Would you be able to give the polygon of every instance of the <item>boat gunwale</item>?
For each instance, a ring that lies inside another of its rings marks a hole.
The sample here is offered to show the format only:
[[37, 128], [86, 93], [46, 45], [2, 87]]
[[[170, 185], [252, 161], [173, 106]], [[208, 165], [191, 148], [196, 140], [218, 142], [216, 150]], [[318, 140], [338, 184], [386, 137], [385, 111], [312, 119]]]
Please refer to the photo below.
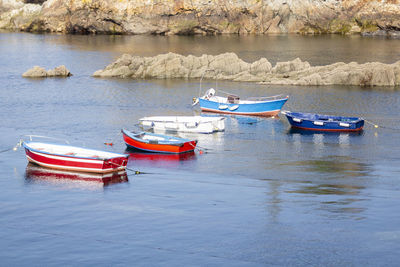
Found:
[[111, 153], [116, 155], [117, 156], [103, 158], [105, 157], [87, 157], [83, 156], [69, 155], [54, 153], [49, 152], [44, 150], [40, 150], [33, 148], [28, 145], [31, 142], [25, 143], [27, 142], [23, 142], [23, 147], [28, 150], [34, 152], [49, 155], [64, 157], [80, 159], [85, 159], [96, 160], [107, 161], [109, 160], [124, 157], [128, 159], [129, 155], [112, 152], [105, 151], [93, 149], [89, 149], [83, 148], [67, 145], [49, 143], [37, 142], [32, 142], [35, 143], [42, 143], [48, 145], [58, 146], [69, 147], [73, 148], [90, 150], [96, 152], [107, 153]]
[[277, 115], [278, 114], [279, 114], [280, 109], [272, 110], [268, 111], [244, 112], [230, 111], [222, 110], [218, 110], [210, 108], [207, 108], [201, 107], [201, 110], [205, 112], [216, 113], [231, 115], [244, 115], [253, 116], [268, 117], [272, 117]]
[[[207, 117], [197, 116], [199, 117], [206, 118], [210, 120], [201, 121], [203, 120], [195, 121], [190, 121], [164, 120], [159, 120], [151, 119], [149, 118], [156, 117], [172, 117], [170, 118], [177, 117], [190, 117], [188, 116], [151, 116], [147, 117], [144, 117], [138, 120], [142, 122], [145, 121], [157, 122], [164, 123], [177, 123], [186, 124], [191, 122], [204, 123], [212, 123], [216, 121], [221, 121], [226, 119], [226, 118], [221, 116], [217, 117], [218, 116], [212, 117]], [[214, 118], [216, 119], [213, 119]]]
[[[226, 102], [224, 102], [214, 101], [210, 99], [206, 99], [205, 96], [200, 97], [199, 99], [212, 102], [215, 103], [222, 104], [226, 104], [245, 105], [262, 104], [264, 103], [277, 102], [290, 99], [289, 98], [288, 94], [287, 96], [280, 98], [269, 100], [258, 100], [260, 101], [255, 100], [241, 99], [238, 101], [248, 101], [252, 103], [229, 103], [227, 97], [219, 96], [212, 96], [215, 97], [222, 98], [226, 100]], [[253, 97], [256, 98], [263, 98], [261, 97]], [[272, 97], [274, 97], [273, 95]]]

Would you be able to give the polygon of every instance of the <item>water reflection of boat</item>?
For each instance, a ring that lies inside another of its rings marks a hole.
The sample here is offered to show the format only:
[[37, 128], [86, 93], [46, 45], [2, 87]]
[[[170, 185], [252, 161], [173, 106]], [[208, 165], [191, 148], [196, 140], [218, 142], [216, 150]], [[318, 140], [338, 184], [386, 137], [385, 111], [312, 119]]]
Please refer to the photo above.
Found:
[[35, 164], [29, 163], [26, 168], [25, 177], [32, 181], [44, 180], [45, 181], [82, 181], [94, 183], [101, 183], [107, 185], [118, 183], [127, 182], [128, 180], [126, 171], [114, 172], [102, 174], [100, 173], [88, 173], [58, 170], [41, 167]]
[[362, 130], [358, 131], [346, 132], [325, 131], [315, 131], [305, 130], [298, 128], [290, 128], [287, 133], [290, 134], [312, 135], [319, 134], [334, 136], [340, 136], [344, 135], [353, 136], [363, 135], [364, 131]]
[[156, 153], [138, 152], [134, 152], [131, 150], [126, 150], [125, 153], [129, 154], [130, 160], [136, 161], [138, 160], [145, 161], [160, 162], [164, 161], [169, 162], [174, 162], [193, 160], [197, 157], [194, 151], [178, 154], [164, 154]]

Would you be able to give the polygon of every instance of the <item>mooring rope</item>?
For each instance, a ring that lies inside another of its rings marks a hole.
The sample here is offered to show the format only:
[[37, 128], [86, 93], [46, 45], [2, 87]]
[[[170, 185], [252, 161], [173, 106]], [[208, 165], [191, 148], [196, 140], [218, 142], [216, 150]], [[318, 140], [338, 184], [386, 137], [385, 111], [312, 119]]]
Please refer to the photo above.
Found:
[[3, 153], [9, 151], [14, 150], [14, 146], [13, 148], [10, 148], [0, 151], [0, 153]]
[[[130, 171], [134, 172], [135, 175], [140, 174], [144, 174], [144, 172], [139, 172], [141, 171], [131, 169], [125, 166], [125, 169]], [[120, 167], [124, 167], [124, 166], [108, 161], [108, 163], [109, 163], [116, 166]]]
[[207, 150], [211, 150], [212, 149], [205, 148], [198, 145], [197, 146], [193, 145], [190, 141], [189, 143], [193, 148], [198, 150], [200, 154], [201, 154], [205, 153], [203, 151], [204, 149], [206, 154], [207, 152], [208, 154]]
[[5, 149], [1, 151], [0, 152], [1, 153], [7, 152], [13, 150], [13, 151], [17, 151], [20, 146], [21, 148], [23, 141], [21, 138], [19, 142], [18, 140], [18, 143], [13, 147], [6, 149]]
[[376, 124], [370, 121], [364, 119], [365, 122], [372, 125], [376, 128], [380, 127]]
[[370, 121], [364, 119], [365, 122], [369, 124], [374, 126], [374, 128], [381, 128], [393, 130], [400, 131], [400, 128], [395, 128], [386, 126], [378, 125]]

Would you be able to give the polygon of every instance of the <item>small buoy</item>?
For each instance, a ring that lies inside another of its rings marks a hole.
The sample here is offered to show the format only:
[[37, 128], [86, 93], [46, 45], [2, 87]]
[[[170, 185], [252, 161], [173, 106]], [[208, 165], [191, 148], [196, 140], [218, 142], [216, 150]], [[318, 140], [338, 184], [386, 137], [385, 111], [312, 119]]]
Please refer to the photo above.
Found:
[[375, 129], [376, 128], [380, 127], [378, 125], [374, 125]]
[[203, 154], [203, 151], [201, 150], [199, 150], [199, 154]]
[[113, 143], [103, 143], [106, 145], [113, 146]]

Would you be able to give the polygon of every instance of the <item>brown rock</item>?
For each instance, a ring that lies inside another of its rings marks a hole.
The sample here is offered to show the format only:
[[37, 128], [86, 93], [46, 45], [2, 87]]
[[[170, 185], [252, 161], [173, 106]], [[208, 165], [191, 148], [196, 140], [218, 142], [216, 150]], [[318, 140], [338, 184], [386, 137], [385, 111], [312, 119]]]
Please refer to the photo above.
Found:
[[55, 68], [47, 71], [43, 68], [38, 66], [35, 66], [27, 71], [21, 76], [25, 77], [34, 78], [55, 77], [67, 77], [72, 75], [68, 69], [63, 65], [60, 66]]
[[227, 53], [214, 56], [210, 55], [203, 55], [199, 58], [192, 55], [184, 56], [172, 53], [158, 55], [154, 57], [143, 57], [124, 55], [119, 59], [109, 65], [103, 70], [96, 71], [92, 76], [99, 77], [115, 77], [139, 79], [146, 78], [171, 79], [177, 78], [184, 79], [197, 79], [203, 76], [209, 79], [243, 81], [260, 82], [266, 84], [299, 85], [347, 85], [370, 86], [400, 86], [400, 61], [393, 64], [385, 64], [377, 62], [362, 64], [354, 62], [348, 64], [340, 62], [324, 66], [312, 66], [307, 62], [297, 58], [291, 61], [283, 62], [278, 62], [273, 68], [267, 59], [263, 58], [252, 63], [248, 63], [241, 60], [235, 53]]
[[30, 69], [21, 75], [24, 77], [34, 78], [38, 78], [47, 77], [47, 73], [45, 69], [39, 66], [35, 66], [31, 69]]
[[[156, 1], [128, 0], [121, 1], [109, 0], [48, 0], [41, 5], [37, 4], [27, 4], [17, 0], [0, 1], [0, 29], [22, 30], [34, 32], [39, 31], [75, 33], [139, 34], [208, 34], [235, 33], [244, 34], [253, 33], [257, 34], [272, 33], [333, 33], [352, 34], [381, 30], [387, 32], [400, 32], [400, 0], [381, 1], [375, 0], [364, 1], [354, 0], [324, 0], [302, 1], [295, 0], [279, 1], [262, 1], [256, 0], [234, 1], [184, 0], [177, 1], [163, 0]], [[31, 2], [44, 2], [41, 0], [31, 0]], [[392, 33], [388, 36], [397, 36]], [[358, 25], [353, 25], [356, 20]]]

